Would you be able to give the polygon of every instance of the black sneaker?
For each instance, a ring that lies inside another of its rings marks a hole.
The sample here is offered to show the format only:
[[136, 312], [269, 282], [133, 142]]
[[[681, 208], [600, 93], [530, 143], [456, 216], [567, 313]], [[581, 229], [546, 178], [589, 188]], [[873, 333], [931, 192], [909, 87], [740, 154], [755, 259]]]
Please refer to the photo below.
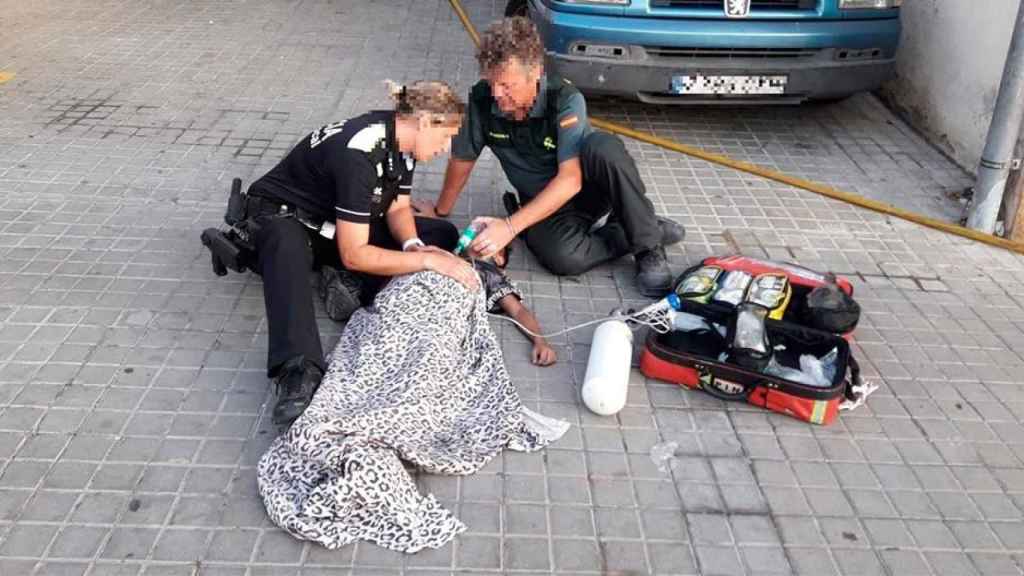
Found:
[[672, 278], [664, 248], [659, 247], [642, 252], [635, 255], [637, 270], [637, 280], [641, 293], [648, 297], [664, 297], [671, 289]]
[[659, 216], [657, 218], [659, 227], [662, 233], [661, 246], [669, 246], [681, 242], [685, 237], [685, 227], [672, 220]]
[[347, 321], [351, 316], [361, 305], [362, 282], [358, 276], [350, 271], [337, 269], [330, 266], [322, 266], [320, 273], [320, 280], [318, 288], [319, 295], [323, 302], [328, 317], [336, 321]]
[[299, 356], [285, 363], [275, 381], [275, 392], [277, 399], [272, 415], [272, 420], [275, 425], [283, 427], [290, 426], [304, 411], [309, 406], [324, 374], [319, 367]]

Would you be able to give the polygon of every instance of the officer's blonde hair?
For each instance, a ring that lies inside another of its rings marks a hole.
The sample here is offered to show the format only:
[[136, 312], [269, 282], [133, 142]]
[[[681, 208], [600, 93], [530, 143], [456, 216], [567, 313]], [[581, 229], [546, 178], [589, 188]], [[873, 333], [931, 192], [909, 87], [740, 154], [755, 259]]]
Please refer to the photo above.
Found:
[[389, 80], [385, 80], [390, 95], [395, 104], [395, 109], [398, 114], [418, 116], [429, 115], [432, 125], [439, 126], [455, 126], [461, 124], [463, 115], [465, 111], [465, 105], [452, 88], [446, 83], [439, 81], [418, 81], [408, 85], [401, 85]]

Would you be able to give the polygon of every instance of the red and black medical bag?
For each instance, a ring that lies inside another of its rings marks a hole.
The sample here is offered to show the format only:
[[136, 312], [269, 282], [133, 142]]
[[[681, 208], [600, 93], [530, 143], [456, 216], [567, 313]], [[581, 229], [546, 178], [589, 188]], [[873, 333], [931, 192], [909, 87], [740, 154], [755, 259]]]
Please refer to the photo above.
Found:
[[[793, 293], [780, 320], [765, 319], [766, 332], [773, 348], [775, 362], [791, 368], [799, 368], [799, 355], [824, 356], [834, 349], [836, 353], [834, 374], [830, 386], [814, 386], [764, 373], [725, 359], [729, 348], [729, 339], [717, 330], [650, 332], [641, 355], [640, 369], [646, 376], [702, 390], [722, 400], [741, 401], [812, 423], [824, 425], [834, 421], [844, 400], [853, 398], [853, 387], [859, 384], [859, 368], [848, 344], [860, 310], [852, 300], [853, 286], [844, 278], [821, 274], [793, 264], [772, 262], [739, 256], [709, 258], [681, 275], [676, 283], [677, 287], [692, 272], [700, 267], [713, 266], [726, 271], [739, 270], [755, 275], [766, 273], [786, 274]], [[700, 316], [714, 325], [726, 326], [737, 312], [735, 307], [715, 302], [702, 303], [683, 298], [681, 302], [683, 312]], [[810, 296], [813, 289], [830, 284], [841, 290], [844, 301], [837, 317], [835, 308], [825, 311], [812, 308]], [[809, 325], [839, 327], [841, 334], [819, 329]]]

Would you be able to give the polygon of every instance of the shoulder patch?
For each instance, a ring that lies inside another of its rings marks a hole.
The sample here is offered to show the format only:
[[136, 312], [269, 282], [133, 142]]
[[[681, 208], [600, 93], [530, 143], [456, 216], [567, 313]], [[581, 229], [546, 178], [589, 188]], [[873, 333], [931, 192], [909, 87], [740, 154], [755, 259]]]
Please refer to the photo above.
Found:
[[559, 121], [559, 126], [562, 128], [567, 128], [572, 126], [578, 123], [578, 116], [574, 114], [567, 116]]
[[349, 148], [360, 150], [364, 152], [369, 153], [386, 139], [386, 132], [384, 123], [373, 124], [359, 130], [356, 134], [352, 136], [348, 143]]
[[325, 140], [342, 131], [346, 121], [341, 121], [326, 125], [312, 132], [310, 136], [310, 147], [315, 148]]

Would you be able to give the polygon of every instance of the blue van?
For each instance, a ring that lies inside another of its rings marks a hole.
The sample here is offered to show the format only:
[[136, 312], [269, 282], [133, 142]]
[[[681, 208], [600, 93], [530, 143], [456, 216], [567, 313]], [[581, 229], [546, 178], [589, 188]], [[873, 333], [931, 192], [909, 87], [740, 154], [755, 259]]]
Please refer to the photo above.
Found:
[[796, 103], [811, 99], [839, 99], [859, 91], [875, 89], [893, 74], [900, 33], [900, 0], [508, 0], [505, 15], [527, 15], [536, 23], [547, 49], [547, 70], [568, 79], [586, 93], [618, 95], [651, 103]]

